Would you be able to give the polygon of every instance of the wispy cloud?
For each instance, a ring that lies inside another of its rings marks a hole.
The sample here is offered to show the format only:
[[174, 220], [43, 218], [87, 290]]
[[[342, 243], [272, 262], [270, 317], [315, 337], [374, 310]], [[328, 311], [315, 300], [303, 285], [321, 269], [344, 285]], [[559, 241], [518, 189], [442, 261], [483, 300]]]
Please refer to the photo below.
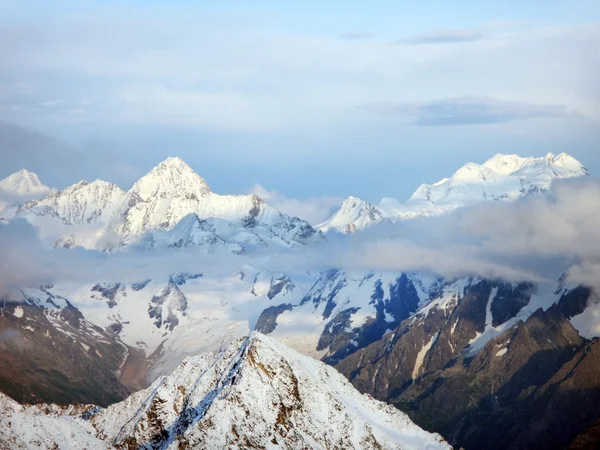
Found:
[[482, 32], [472, 29], [449, 29], [445, 30], [440, 30], [422, 34], [410, 36], [399, 41], [399, 43], [406, 44], [412, 44], [416, 45], [423, 44], [446, 44], [470, 42], [482, 40], [485, 36]]
[[565, 105], [545, 104], [536, 104], [521, 102], [507, 101], [486, 97], [458, 97], [454, 98], [439, 99], [417, 103], [374, 103], [361, 106], [362, 110], [382, 116], [393, 116], [409, 119], [414, 125], [429, 126], [445, 126], [468, 125], [491, 124], [502, 123], [520, 120], [542, 118], [557, 118], [576, 117], [580, 115]]
[[249, 193], [257, 195], [284, 214], [295, 216], [307, 221], [312, 224], [318, 224], [323, 222], [330, 217], [335, 209], [341, 205], [343, 198], [334, 196], [314, 197], [303, 199], [289, 198], [276, 191], [269, 191], [259, 184], [255, 184]]

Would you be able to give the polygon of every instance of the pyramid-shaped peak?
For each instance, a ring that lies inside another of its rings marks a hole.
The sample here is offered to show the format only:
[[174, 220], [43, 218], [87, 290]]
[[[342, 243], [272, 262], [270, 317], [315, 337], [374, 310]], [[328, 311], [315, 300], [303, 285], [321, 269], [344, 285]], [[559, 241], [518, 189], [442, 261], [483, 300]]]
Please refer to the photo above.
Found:
[[202, 196], [210, 193], [210, 188], [204, 179], [199, 175], [184, 161], [178, 157], [170, 157], [161, 162], [135, 184], [133, 189], [148, 194], [141, 197], [145, 198], [160, 191], [164, 191], [182, 193], [187, 192]]
[[187, 170], [193, 170], [184, 160], [179, 157], [175, 156], [176, 157], [169, 157], [164, 160], [160, 163], [157, 165], [159, 166], [177, 168], [183, 168]]
[[356, 207], [367, 202], [365, 202], [359, 198], [353, 196], [349, 196], [344, 200], [342, 204], [342, 208], [347, 209], [351, 209]]

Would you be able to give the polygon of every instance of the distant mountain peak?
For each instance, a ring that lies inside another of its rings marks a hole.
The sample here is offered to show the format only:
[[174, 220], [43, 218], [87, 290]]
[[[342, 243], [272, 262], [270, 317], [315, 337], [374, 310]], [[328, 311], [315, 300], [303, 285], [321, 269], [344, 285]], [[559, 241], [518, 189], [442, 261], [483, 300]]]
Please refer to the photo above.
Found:
[[333, 228], [348, 234], [384, 220], [397, 220], [442, 214], [457, 208], [485, 201], [513, 200], [532, 193], [548, 191], [554, 179], [581, 177], [589, 175], [589, 171], [576, 159], [566, 153], [556, 155], [549, 153], [541, 157], [524, 157], [514, 154], [497, 153], [482, 164], [471, 162], [467, 163], [454, 172], [451, 177], [442, 179], [432, 184], [421, 184], [405, 203], [393, 198], [383, 198], [377, 207], [354, 197], [348, 197], [343, 203], [341, 207], [329, 220], [318, 226], [323, 231]]
[[335, 229], [345, 234], [351, 234], [372, 224], [381, 222], [384, 218], [383, 213], [374, 205], [356, 197], [350, 196], [343, 201], [339, 210], [335, 213], [325, 222], [316, 227], [325, 232], [331, 229]]
[[150, 184], [156, 190], [176, 190], [180, 189], [193, 190], [197, 194], [206, 195], [210, 192], [210, 188], [204, 179], [199, 175], [184, 161], [178, 157], [169, 157], [157, 165], [134, 185], [134, 190], [136, 186], [142, 188], [139, 190], [146, 191]]
[[113, 214], [118, 203], [124, 196], [125, 192], [113, 183], [102, 180], [95, 180], [91, 182], [82, 180], [60, 191], [53, 191], [41, 199], [29, 201], [19, 209], [19, 212], [29, 212], [40, 216], [50, 214], [61, 218], [66, 224], [80, 224], [100, 222], [105, 222]]
[[50, 188], [44, 185], [36, 174], [25, 169], [21, 169], [0, 181], [0, 189], [1, 189], [12, 194], [22, 195], [31, 194], [44, 194], [50, 192]]

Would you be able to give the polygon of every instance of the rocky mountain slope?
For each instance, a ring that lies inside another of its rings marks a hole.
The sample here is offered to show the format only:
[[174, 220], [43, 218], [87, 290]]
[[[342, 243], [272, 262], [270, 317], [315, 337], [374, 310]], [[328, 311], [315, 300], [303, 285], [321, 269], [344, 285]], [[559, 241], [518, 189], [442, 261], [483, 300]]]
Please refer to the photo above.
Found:
[[385, 218], [394, 221], [441, 214], [463, 207], [486, 201], [511, 201], [527, 195], [548, 191], [553, 180], [585, 176], [589, 175], [589, 171], [576, 159], [564, 153], [557, 155], [550, 154], [537, 158], [498, 154], [482, 164], [468, 163], [456, 171], [451, 177], [443, 179], [433, 184], [423, 184], [413, 194], [407, 202], [403, 203], [394, 198], [383, 198], [377, 207], [350, 196], [344, 204], [330, 219], [320, 226], [323, 231], [334, 229], [346, 233], [352, 232], [380, 222]]
[[102, 405], [107, 405], [124, 398], [131, 392], [145, 386], [145, 381], [128, 375], [135, 364], [145, 364], [146, 359], [143, 353], [122, 343], [114, 333], [94, 325], [84, 318], [80, 311], [64, 298], [50, 292], [51, 285], [37, 289], [29, 288], [3, 295], [0, 310], [0, 390], [19, 401], [34, 403], [46, 401], [61, 403], [93, 402]]
[[516, 448], [566, 448], [580, 436], [591, 436], [594, 432], [589, 430], [600, 417], [600, 378], [598, 374], [598, 341], [583, 338], [573, 326], [573, 318], [589, 312], [599, 301], [595, 293], [585, 288], [566, 288], [560, 285], [553, 291], [527, 284], [513, 285], [482, 280], [472, 280], [444, 290], [436, 300], [381, 339], [343, 359], [336, 366], [360, 390], [395, 405], [407, 413], [421, 426], [441, 432], [454, 445], [469, 448], [509, 449]]
[[151, 387], [103, 410], [93, 406], [60, 408], [51, 405], [21, 406], [1, 395], [0, 444], [12, 449], [34, 447], [41, 448], [162, 448], [271, 448], [420, 449], [450, 449], [440, 436], [425, 432], [413, 424], [407, 416], [394, 408], [360, 394], [333, 368], [303, 356], [264, 336], [255, 333], [248, 337], [234, 342], [217, 353], [210, 353], [187, 359], [170, 376], [159, 379]]

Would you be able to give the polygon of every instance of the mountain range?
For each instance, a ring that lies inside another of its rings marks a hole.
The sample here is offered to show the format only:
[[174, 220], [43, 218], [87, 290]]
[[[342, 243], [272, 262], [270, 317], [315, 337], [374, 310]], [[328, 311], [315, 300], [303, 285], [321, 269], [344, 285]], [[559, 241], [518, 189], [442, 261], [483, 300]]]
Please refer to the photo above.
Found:
[[[16, 214], [43, 228], [56, 228], [51, 237], [54, 246], [78, 246], [105, 251], [118, 250], [132, 244], [139, 246], [141, 240], [146, 247], [163, 246], [184, 246], [205, 244], [210, 251], [214, 245], [223, 244], [236, 253], [248, 248], [274, 245], [286, 247], [304, 244], [319, 238], [319, 234], [305, 221], [282, 214], [255, 195], [219, 195], [211, 191], [206, 182], [179, 158], [168, 158], [140, 179], [126, 192], [114, 184], [100, 180], [89, 183], [84, 181], [26, 203], [17, 210]], [[165, 236], [164, 232], [173, 230], [185, 217], [188, 225], [181, 224], [174, 232], [178, 237]], [[199, 236], [208, 231], [208, 236]]]
[[[15, 418], [1, 436], [14, 446], [63, 446], [53, 428], [67, 430], [91, 448], [135, 448], [145, 442], [151, 448], [169, 448], [181, 443], [293, 448], [448, 448], [440, 439], [420, 430], [400, 412], [358, 395], [355, 389], [406, 412], [419, 427], [441, 434], [456, 448], [531, 448], [533, 441], [547, 448], [581, 448], [600, 439], [600, 386], [597, 339], [600, 335], [600, 301], [593, 287], [573, 283], [561, 272], [535, 283], [471, 276], [450, 277], [428, 272], [373, 271], [287, 265], [263, 268], [266, 259], [280, 255], [292, 258], [303, 248], [318, 248], [338, 231], [350, 235], [367, 228], [377, 236], [379, 224], [450, 213], [458, 208], [486, 202], [510, 202], [526, 196], [548, 195], [554, 180], [588, 176], [588, 169], [569, 155], [548, 155], [538, 159], [499, 154], [482, 164], [468, 163], [449, 178], [431, 185], [422, 185], [406, 203], [384, 198], [378, 207], [351, 196], [325, 224], [312, 226], [302, 219], [282, 214], [255, 195], [215, 195], [204, 180], [178, 157], [163, 161], [126, 191], [107, 181], [81, 182], [57, 192], [44, 187], [36, 176], [22, 170], [1, 186], [8, 192], [34, 195], [6, 214], [4, 224], [24, 218], [38, 230], [43, 245], [57, 253], [84, 246], [105, 256], [105, 275], [94, 280], [58, 279], [47, 285], [13, 286], [3, 295], [0, 319], [0, 390], [21, 403], [96, 404], [88, 407], [20, 406], [3, 397], [2, 409]], [[109, 268], [123, 254], [135, 262], [135, 273]], [[48, 432], [49, 439], [37, 441], [23, 430], [35, 426]], [[223, 254], [237, 262], [235, 269], [218, 267]], [[334, 429], [332, 441], [317, 432], [326, 423]], [[165, 258], [159, 271], [148, 263], [154, 258]], [[295, 402], [295, 383], [305, 395]], [[347, 441], [340, 430], [357, 430]], [[348, 378], [354, 387], [342, 380], [334, 368]], [[218, 441], [220, 435], [228, 435], [232, 442]], [[210, 271], [198, 261], [213, 262]]]
[[395, 221], [425, 216], [439, 215], [461, 207], [468, 206], [487, 201], [512, 201], [529, 194], [549, 191], [552, 180], [588, 176], [589, 172], [579, 161], [565, 153], [554, 155], [550, 153], [545, 156], [537, 158], [498, 154], [482, 164], [469, 163], [460, 168], [451, 176], [432, 184], [422, 184], [404, 204], [393, 198], [383, 198], [377, 206], [354, 197], [349, 197], [332, 217], [317, 227], [324, 231], [334, 229], [349, 234], [385, 220]]

